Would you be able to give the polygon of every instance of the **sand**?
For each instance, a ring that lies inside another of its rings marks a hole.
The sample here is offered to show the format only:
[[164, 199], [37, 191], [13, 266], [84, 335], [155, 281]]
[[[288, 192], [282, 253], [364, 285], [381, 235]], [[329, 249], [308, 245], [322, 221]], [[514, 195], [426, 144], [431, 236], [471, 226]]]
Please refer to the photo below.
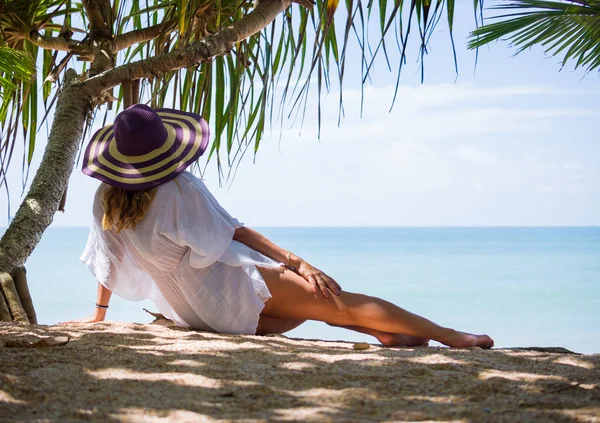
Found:
[[[107, 322], [91, 325], [24, 326], [0, 322], [0, 421], [200, 422], [229, 421], [253, 422], [268, 421], [346, 422], [403, 421], [490, 422], [600, 422], [600, 355], [579, 355], [560, 350], [497, 349], [399, 348], [389, 349], [372, 345], [367, 350], [355, 350], [352, 343], [287, 339], [283, 336], [262, 337], [222, 335], [191, 331], [163, 324], [136, 324]], [[61, 347], [24, 348], [41, 339], [47, 344], [69, 341]]]

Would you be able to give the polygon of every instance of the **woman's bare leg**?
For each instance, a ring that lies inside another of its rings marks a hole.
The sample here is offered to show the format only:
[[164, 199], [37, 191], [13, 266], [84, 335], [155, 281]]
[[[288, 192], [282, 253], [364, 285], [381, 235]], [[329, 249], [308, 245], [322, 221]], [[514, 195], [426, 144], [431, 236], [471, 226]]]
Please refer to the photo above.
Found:
[[315, 296], [310, 285], [301, 277], [288, 269], [282, 268], [269, 269], [259, 268], [272, 296], [265, 304], [262, 315], [273, 318], [297, 320], [318, 320], [337, 326], [355, 326], [393, 334], [399, 334], [435, 340], [453, 347], [468, 347], [472, 346], [493, 347], [493, 341], [489, 336], [468, 334], [440, 326], [420, 316], [409, 312], [382, 299], [343, 291], [340, 296], [331, 295], [328, 299], [320, 294]]
[[402, 346], [406, 347], [425, 346], [429, 345], [429, 339], [426, 338], [401, 334], [384, 332], [360, 326], [337, 325], [329, 324], [330, 326], [339, 327], [370, 335], [378, 339], [381, 344], [386, 347], [393, 347]]
[[256, 335], [281, 334], [288, 331], [293, 329], [301, 325], [306, 320], [287, 319], [275, 318], [262, 315], [259, 318], [258, 326], [256, 331]]
[[[372, 329], [356, 326], [343, 326], [331, 325], [370, 335], [378, 339], [385, 347], [402, 346], [422, 346], [427, 345], [429, 340], [422, 338], [398, 334], [393, 334], [379, 331]], [[255, 335], [281, 334], [296, 328], [306, 321], [304, 320], [298, 320], [274, 318], [261, 315]]]

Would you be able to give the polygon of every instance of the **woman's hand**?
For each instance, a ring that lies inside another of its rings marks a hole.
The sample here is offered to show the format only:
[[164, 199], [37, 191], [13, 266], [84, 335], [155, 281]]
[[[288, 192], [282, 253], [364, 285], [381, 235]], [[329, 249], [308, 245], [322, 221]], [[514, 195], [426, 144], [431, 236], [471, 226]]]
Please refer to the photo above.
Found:
[[296, 270], [300, 276], [301, 276], [313, 287], [313, 293], [317, 294], [317, 289], [320, 289], [322, 293], [325, 297], [329, 297], [329, 291], [336, 295], [340, 295], [342, 289], [338, 283], [332, 278], [320, 270], [303, 260]]
[[60, 323], [62, 324], [66, 324], [85, 323], [95, 323], [104, 321], [105, 317], [102, 315], [98, 313], [94, 313], [93, 315], [88, 317], [62, 322]]
[[95, 323], [104, 321], [106, 316], [107, 311], [112, 292], [102, 284], [98, 283], [97, 295], [96, 308], [92, 316], [87, 317], [79, 319], [61, 322], [61, 324], [91, 323]]
[[333, 292], [336, 295], [340, 295], [341, 288], [337, 282], [326, 274], [290, 252], [283, 249], [275, 244], [259, 233], [247, 227], [237, 228], [234, 234], [233, 239], [244, 244], [254, 250], [281, 263], [293, 269], [311, 285], [315, 294], [319, 288], [325, 297], [329, 297], [329, 292]]

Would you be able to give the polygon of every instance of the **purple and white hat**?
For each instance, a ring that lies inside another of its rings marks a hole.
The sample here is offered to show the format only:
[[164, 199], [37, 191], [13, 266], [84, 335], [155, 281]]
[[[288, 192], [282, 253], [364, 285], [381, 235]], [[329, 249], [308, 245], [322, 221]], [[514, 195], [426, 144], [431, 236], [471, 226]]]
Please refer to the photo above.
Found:
[[114, 124], [103, 127], [93, 135], [85, 151], [82, 170], [86, 174], [110, 185], [127, 190], [142, 190], [157, 186], [175, 177], [201, 156], [207, 148], [209, 136], [208, 124], [202, 117], [196, 114], [167, 108], [154, 109], [142, 104], [135, 104], [117, 115]]

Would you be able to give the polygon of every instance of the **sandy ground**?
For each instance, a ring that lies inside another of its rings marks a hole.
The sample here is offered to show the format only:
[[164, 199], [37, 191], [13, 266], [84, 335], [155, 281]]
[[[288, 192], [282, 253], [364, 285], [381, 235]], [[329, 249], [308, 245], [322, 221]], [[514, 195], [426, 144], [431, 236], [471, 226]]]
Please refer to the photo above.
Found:
[[[265, 337], [217, 335], [155, 324], [102, 323], [94, 325], [29, 327], [0, 322], [0, 421], [100, 421], [104, 422], [295, 421], [365, 422], [378, 421], [517, 422], [600, 422], [600, 355], [582, 355], [526, 349], [460, 350], [441, 348], [381, 348], [374, 345], [363, 351], [354, 350], [353, 343], [295, 340], [280, 336]], [[66, 335], [70, 338], [66, 345], [42, 348], [22, 347], [42, 339], [60, 342]]]

